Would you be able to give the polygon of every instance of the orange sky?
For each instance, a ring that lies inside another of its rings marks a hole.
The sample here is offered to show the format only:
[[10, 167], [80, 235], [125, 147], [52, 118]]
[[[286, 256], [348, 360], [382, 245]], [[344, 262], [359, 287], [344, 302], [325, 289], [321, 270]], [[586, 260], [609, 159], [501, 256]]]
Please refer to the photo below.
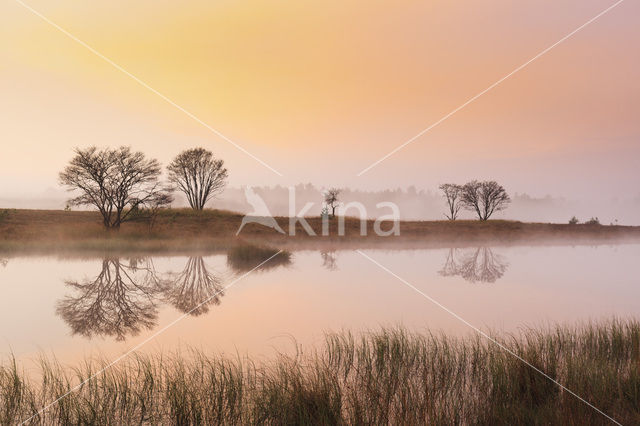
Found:
[[0, 110], [0, 196], [42, 191], [56, 184], [56, 177], [76, 146], [129, 144], [166, 163], [181, 149], [202, 144], [227, 161], [232, 184], [290, 184], [309, 181], [317, 184], [377, 188], [414, 185], [431, 190], [444, 181], [464, 181], [475, 177], [500, 179], [510, 191], [584, 197], [607, 194], [636, 196], [640, 154], [640, 24], [640, 4], [628, 0], [360, 178], [355, 174], [600, 12], [615, 1], [500, 1], [486, 2], [410, 1], [393, 3], [376, 1], [274, 2], [124, 2], [26, 1], [29, 5], [284, 174], [279, 177], [12, 0], [0, 4]]

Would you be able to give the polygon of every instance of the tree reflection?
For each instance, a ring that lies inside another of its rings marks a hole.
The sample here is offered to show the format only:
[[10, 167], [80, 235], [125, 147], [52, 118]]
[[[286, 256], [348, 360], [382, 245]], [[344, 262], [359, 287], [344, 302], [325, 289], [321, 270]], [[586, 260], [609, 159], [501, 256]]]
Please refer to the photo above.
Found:
[[165, 293], [166, 299], [176, 307], [180, 311], [196, 316], [208, 312], [210, 304], [220, 304], [220, 297], [224, 295], [223, 290], [222, 279], [208, 270], [202, 257], [190, 257], [183, 271], [171, 279], [171, 285], [166, 288]]
[[337, 254], [335, 250], [329, 251], [322, 251], [320, 252], [322, 259], [322, 266], [330, 271], [334, 271], [338, 270], [337, 261]]
[[467, 250], [450, 249], [445, 263], [439, 273], [441, 276], [459, 276], [468, 281], [474, 283], [478, 282], [483, 283], [493, 283], [502, 277], [506, 271], [508, 264], [502, 256], [496, 254], [488, 247], [477, 247], [479, 248]]
[[119, 340], [124, 340], [127, 335], [135, 336], [143, 329], [150, 329], [155, 325], [157, 317], [157, 308], [153, 298], [162, 289], [161, 280], [156, 276], [151, 260], [139, 259], [130, 259], [129, 265], [125, 265], [119, 258], [107, 258], [102, 260], [102, 269], [96, 278], [82, 281], [67, 281], [66, 284], [76, 290], [76, 296], [68, 296], [58, 302], [57, 312], [70, 326], [74, 334], [78, 334], [90, 338], [94, 336], [112, 336]]
[[95, 278], [82, 281], [67, 281], [66, 284], [74, 289], [76, 294], [63, 298], [57, 305], [57, 312], [70, 326], [73, 333], [91, 338], [95, 336], [112, 336], [119, 340], [123, 340], [129, 336], [134, 336], [144, 329], [150, 329], [155, 326], [158, 314], [158, 300], [164, 299], [182, 312], [195, 316], [208, 312], [210, 304], [220, 304], [220, 298], [223, 294], [223, 280], [208, 270], [202, 257], [190, 257], [183, 271], [177, 274], [158, 274], [150, 258], [130, 258], [126, 264], [118, 258], [103, 258], [101, 271]]

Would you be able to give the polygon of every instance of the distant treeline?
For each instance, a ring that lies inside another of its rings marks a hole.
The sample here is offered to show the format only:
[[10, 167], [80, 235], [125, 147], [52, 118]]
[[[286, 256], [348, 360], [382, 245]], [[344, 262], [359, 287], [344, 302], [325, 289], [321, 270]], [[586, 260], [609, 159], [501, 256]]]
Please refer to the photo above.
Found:
[[[608, 225], [618, 219], [618, 224], [631, 225], [640, 225], [640, 196], [628, 199], [613, 199], [588, 202], [549, 196], [543, 197], [536, 197], [521, 193], [512, 193], [511, 197], [512, 201], [507, 211], [495, 213], [494, 218], [504, 218], [530, 222], [548, 222], [567, 223], [571, 217], [575, 216], [582, 222], [596, 216], [600, 218], [601, 224]], [[438, 190], [418, 190], [414, 185], [407, 188], [376, 191], [366, 191], [343, 188], [339, 197], [343, 202], [358, 201], [362, 202], [369, 212], [376, 213], [375, 204], [384, 201], [391, 201], [399, 205], [402, 219], [417, 220], [445, 220], [446, 204]], [[13, 198], [0, 198], [0, 208], [59, 209], [63, 209], [68, 197], [65, 191], [52, 188], [38, 197]], [[225, 191], [210, 203], [208, 207], [248, 213], [251, 208], [246, 201], [243, 187], [228, 186]], [[283, 186], [254, 186], [255, 191], [262, 196], [274, 215], [288, 216], [288, 188]], [[296, 184], [296, 204], [299, 210], [308, 202], [315, 202], [309, 214], [318, 215], [322, 212], [323, 188], [309, 184]], [[177, 194], [173, 206], [188, 206], [187, 201]], [[461, 211], [460, 219], [473, 219], [474, 215], [469, 212]], [[351, 214], [356, 214], [355, 209]]]
[[[548, 196], [544, 197], [533, 197], [526, 194], [513, 193], [511, 197], [511, 204], [507, 210], [497, 213], [491, 218], [503, 218], [531, 222], [551, 222], [566, 223], [574, 215], [583, 221], [597, 215], [603, 224], [608, 225], [618, 219], [619, 224], [635, 225], [640, 224], [640, 197], [630, 200], [614, 200], [595, 202], [583, 202]], [[399, 188], [390, 190], [368, 191], [345, 188], [341, 189], [340, 200], [344, 203], [357, 201], [365, 205], [368, 212], [377, 213], [376, 204], [385, 201], [391, 201], [399, 206], [402, 220], [445, 220], [446, 203], [440, 192], [418, 189], [413, 185], [405, 189]], [[257, 186], [253, 189], [264, 199], [272, 214], [280, 216], [289, 215], [289, 188], [284, 186]], [[227, 187], [219, 197], [211, 203], [211, 207], [248, 213], [251, 208], [245, 199], [243, 187]], [[313, 207], [308, 211], [312, 216], [321, 214], [324, 188], [318, 187], [311, 184], [299, 184], [295, 186], [296, 204], [298, 211], [308, 202], [314, 202]], [[460, 219], [474, 219], [475, 215], [471, 212], [460, 211]], [[178, 195], [175, 205], [186, 205], [186, 201], [181, 200]], [[356, 215], [358, 211], [354, 210], [346, 214]]]

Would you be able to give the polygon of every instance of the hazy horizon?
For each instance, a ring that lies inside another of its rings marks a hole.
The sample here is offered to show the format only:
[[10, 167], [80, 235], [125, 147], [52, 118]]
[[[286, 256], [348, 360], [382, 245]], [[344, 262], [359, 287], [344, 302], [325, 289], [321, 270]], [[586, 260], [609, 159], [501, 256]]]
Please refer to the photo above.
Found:
[[202, 2], [181, 5], [154, 2], [93, 4], [33, 1], [29, 5], [283, 174], [281, 178], [14, 1], [0, 5], [3, 38], [0, 47], [0, 117], [3, 145], [0, 160], [0, 197], [39, 193], [57, 186], [57, 174], [71, 157], [73, 147], [129, 145], [166, 164], [182, 149], [201, 145], [227, 161], [230, 185], [289, 185], [303, 182], [368, 190], [411, 186], [430, 190], [447, 181], [463, 182], [474, 178], [499, 180], [509, 192], [594, 201], [611, 198], [631, 199], [640, 195], [636, 176], [640, 165], [640, 101], [640, 52], [628, 43], [640, 36], [635, 17], [640, 13], [640, 4], [629, 2], [622, 3], [364, 175], [356, 174], [614, 3], [599, 1], [469, 4], [411, 2], [390, 8], [381, 3], [325, 2], [321, 4]]
[[[494, 218], [532, 222], [566, 223], [574, 215], [582, 222], [594, 217], [598, 217], [602, 224], [640, 225], [640, 197], [620, 198], [614, 197], [593, 201], [551, 196], [537, 197], [524, 193], [511, 193], [512, 201], [506, 210], [495, 213]], [[401, 220], [441, 220], [445, 218], [446, 206], [445, 201], [440, 192], [435, 188], [425, 190], [414, 186], [406, 188], [391, 188], [375, 191], [365, 191], [352, 188], [342, 188], [339, 198], [342, 204], [337, 213], [342, 214], [341, 207], [351, 202], [361, 203], [365, 207], [369, 218], [373, 219], [390, 212], [376, 207], [377, 203], [391, 201], [398, 206]], [[71, 195], [65, 191], [51, 187], [40, 194], [13, 197], [0, 196], [0, 208], [53, 209], [63, 209]], [[289, 187], [256, 185], [252, 187], [263, 199], [273, 215], [280, 216], [289, 216]], [[228, 210], [246, 214], [252, 212], [252, 207], [248, 204], [243, 187], [231, 186], [207, 204], [208, 208]], [[313, 203], [312, 207], [305, 212], [307, 216], [321, 215], [324, 188], [308, 183], [296, 185], [294, 189], [296, 213], [309, 202]], [[187, 201], [181, 192], [176, 192], [172, 208], [188, 207]], [[475, 213], [460, 211], [460, 219], [475, 219]], [[350, 216], [358, 216], [358, 212], [353, 208], [344, 213]], [[79, 208], [83, 210], [91, 207]]]

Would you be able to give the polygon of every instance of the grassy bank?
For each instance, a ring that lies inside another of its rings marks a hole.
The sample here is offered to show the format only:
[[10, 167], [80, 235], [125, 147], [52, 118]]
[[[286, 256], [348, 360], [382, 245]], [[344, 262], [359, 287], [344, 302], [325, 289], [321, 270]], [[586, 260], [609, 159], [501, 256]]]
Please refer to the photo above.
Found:
[[[482, 338], [459, 339], [392, 329], [356, 337], [350, 333], [328, 334], [324, 348], [294, 357], [281, 356], [269, 363], [258, 363], [245, 359], [230, 359], [193, 353], [183, 356], [139, 356], [126, 360], [93, 379], [31, 421], [35, 424], [139, 424], [143, 423], [184, 424], [388, 424], [608, 424], [605, 417], [495, 345]], [[524, 331], [519, 335], [500, 339], [512, 350], [621, 423], [637, 425], [640, 421], [640, 323], [634, 320], [624, 321], [613, 320], [596, 324]], [[11, 424], [29, 418], [41, 407], [63, 395], [74, 385], [99, 370], [104, 364], [89, 361], [72, 371], [49, 361], [42, 361], [42, 381], [30, 382], [13, 362], [6, 362], [0, 371], [0, 424]]]
[[[77, 211], [5, 210], [0, 214], [0, 253], [39, 252], [72, 252], [91, 253], [108, 251], [146, 253], [194, 251], [209, 252], [228, 249], [243, 243], [294, 248], [313, 248], [319, 245], [365, 248], [382, 244], [400, 247], [445, 247], [474, 244], [519, 244], [556, 243], [595, 244], [626, 241], [640, 241], [640, 227], [525, 223], [515, 221], [493, 220], [485, 222], [475, 221], [406, 221], [400, 222], [400, 236], [380, 237], [375, 234], [372, 221], [366, 222], [367, 236], [360, 236], [360, 221], [354, 218], [345, 219], [345, 236], [340, 236], [338, 230], [339, 219], [330, 220], [329, 236], [322, 236], [322, 221], [316, 217], [306, 219], [318, 236], [312, 237], [298, 223], [295, 236], [283, 235], [270, 228], [255, 224], [246, 225], [239, 236], [235, 236], [242, 220], [242, 215], [228, 211], [210, 210], [199, 212], [186, 209], [169, 209], [161, 212], [152, 226], [144, 219], [124, 224], [119, 232], [106, 232], [102, 227], [98, 213]], [[289, 218], [277, 217], [277, 221], [283, 229], [289, 230]]]

